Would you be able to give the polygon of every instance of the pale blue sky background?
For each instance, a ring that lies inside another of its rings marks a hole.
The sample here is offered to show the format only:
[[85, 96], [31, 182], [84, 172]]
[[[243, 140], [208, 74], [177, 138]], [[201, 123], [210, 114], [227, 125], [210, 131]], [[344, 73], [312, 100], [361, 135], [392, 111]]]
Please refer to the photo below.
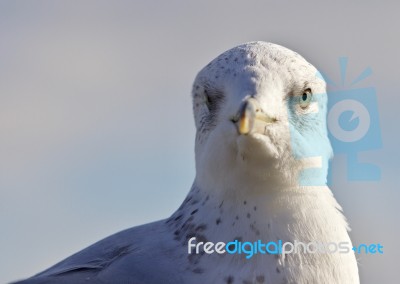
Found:
[[363, 154], [361, 158], [379, 165], [382, 170], [382, 181], [373, 183], [352, 183], [345, 181], [345, 156], [338, 156], [333, 166], [336, 170], [334, 193], [344, 209], [353, 229], [352, 235], [355, 243], [379, 242], [384, 245], [385, 255], [360, 256], [361, 283], [394, 283], [397, 272], [400, 206], [400, 196], [396, 180], [400, 172], [398, 147], [400, 140], [398, 119], [400, 102], [398, 89], [400, 57], [398, 51], [399, 3], [381, 4], [376, 1], [335, 1], [229, 1], [198, 1], [0, 1], [0, 283], [30, 276], [109, 234], [132, 226], [167, 217], [179, 206], [194, 179], [194, 127], [191, 110], [190, 89], [197, 71], [224, 50], [246, 41], [263, 40], [278, 43], [297, 51], [334, 79], [339, 79], [338, 57], [349, 57], [348, 77], [353, 79], [369, 65], [374, 74], [356, 87], [375, 87], [377, 91], [384, 148], [380, 150]]

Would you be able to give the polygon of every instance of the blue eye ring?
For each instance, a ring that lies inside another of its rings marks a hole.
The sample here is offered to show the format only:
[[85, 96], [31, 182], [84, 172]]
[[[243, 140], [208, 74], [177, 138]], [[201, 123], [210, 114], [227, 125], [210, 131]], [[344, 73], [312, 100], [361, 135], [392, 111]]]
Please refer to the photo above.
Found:
[[312, 93], [311, 89], [307, 88], [309, 89], [305, 89], [300, 97], [300, 107], [304, 109], [308, 107], [310, 105], [312, 98]]

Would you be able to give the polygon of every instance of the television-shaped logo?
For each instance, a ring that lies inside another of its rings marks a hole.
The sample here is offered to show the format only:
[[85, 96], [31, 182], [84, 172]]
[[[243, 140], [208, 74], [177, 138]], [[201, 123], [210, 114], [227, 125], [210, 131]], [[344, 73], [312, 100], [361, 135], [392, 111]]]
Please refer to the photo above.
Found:
[[380, 180], [381, 175], [380, 168], [376, 165], [365, 163], [361, 163], [358, 158], [359, 152], [376, 150], [382, 147], [381, 132], [380, 127], [378, 106], [376, 92], [374, 88], [354, 88], [355, 85], [372, 74], [371, 68], [365, 69], [359, 76], [348, 85], [345, 82], [348, 58], [342, 56], [339, 61], [341, 73], [341, 85], [339, 86], [325, 76], [324, 77], [328, 85], [332, 87], [336, 87], [336, 90], [328, 92], [328, 124], [329, 136], [335, 154], [346, 154], [347, 158], [347, 177], [349, 181], [375, 181]]
[[[379, 115], [376, 92], [374, 88], [354, 88], [355, 85], [372, 74], [371, 68], [365, 69], [358, 77], [349, 84], [345, 82], [348, 59], [344, 57], [338, 59], [339, 60], [341, 79], [341, 84], [337, 84], [331, 80], [327, 76], [317, 72], [316, 76], [325, 80], [329, 89], [334, 89], [325, 94], [314, 94], [315, 100], [318, 101], [328, 98], [327, 119], [328, 136], [332, 146], [334, 154], [345, 154], [347, 157], [347, 179], [350, 181], [375, 181], [380, 180], [381, 175], [380, 168], [373, 164], [363, 163], [359, 161], [358, 153], [362, 152], [376, 150], [382, 147], [381, 134], [379, 122]], [[295, 128], [289, 123], [291, 137], [292, 153], [297, 160], [302, 161], [305, 166], [298, 174], [298, 184], [304, 186], [322, 186], [326, 184], [325, 176], [328, 173], [328, 185], [333, 183], [331, 168], [328, 170], [328, 164], [330, 157], [326, 149], [321, 148], [321, 137], [311, 134], [303, 133], [302, 137], [304, 141], [301, 148], [298, 147], [300, 138]], [[310, 119], [324, 119], [325, 112], [316, 112], [308, 114]]]

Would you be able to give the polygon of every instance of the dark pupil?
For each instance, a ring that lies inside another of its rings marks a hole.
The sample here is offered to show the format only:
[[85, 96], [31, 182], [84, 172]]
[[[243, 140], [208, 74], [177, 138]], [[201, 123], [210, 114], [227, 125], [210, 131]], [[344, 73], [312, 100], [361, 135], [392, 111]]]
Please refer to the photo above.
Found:
[[307, 93], [303, 93], [302, 96], [302, 100], [305, 101], [307, 100], [308, 94]]

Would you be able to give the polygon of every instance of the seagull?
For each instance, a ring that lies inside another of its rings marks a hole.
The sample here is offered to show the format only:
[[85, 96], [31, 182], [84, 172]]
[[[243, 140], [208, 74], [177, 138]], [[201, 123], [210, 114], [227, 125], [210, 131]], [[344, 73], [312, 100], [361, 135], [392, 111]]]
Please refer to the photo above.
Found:
[[[226, 283], [266, 283], [271, 284], [294, 283], [343, 283], [348, 284], [359, 283], [357, 262], [348, 233], [349, 227], [340, 207], [326, 183], [329, 160], [332, 156], [332, 149], [328, 138], [326, 121], [327, 107], [326, 85], [316, 68], [295, 52], [276, 44], [258, 41], [243, 44], [224, 52], [202, 69], [195, 79], [192, 91], [193, 111], [196, 130], [195, 145], [195, 157], [196, 173], [193, 184], [182, 204], [169, 218], [118, 232], [80, 251], [31, 278], [16, 283], [22, 284], [69, 283], [146, 283]], [[258, 253], [253, 249], [259, 242], [271, 245], [267, 253]], [[288, 250], [278, 253], [271, 248], [282, 247], [281, 243], [293, 245]], [[323, 250], [321, 244], [346, 248], [341, 251]], [[292, 249], [297, 242], [305, 245]], [[248, 254], [250, 246], [253, 254]]]

